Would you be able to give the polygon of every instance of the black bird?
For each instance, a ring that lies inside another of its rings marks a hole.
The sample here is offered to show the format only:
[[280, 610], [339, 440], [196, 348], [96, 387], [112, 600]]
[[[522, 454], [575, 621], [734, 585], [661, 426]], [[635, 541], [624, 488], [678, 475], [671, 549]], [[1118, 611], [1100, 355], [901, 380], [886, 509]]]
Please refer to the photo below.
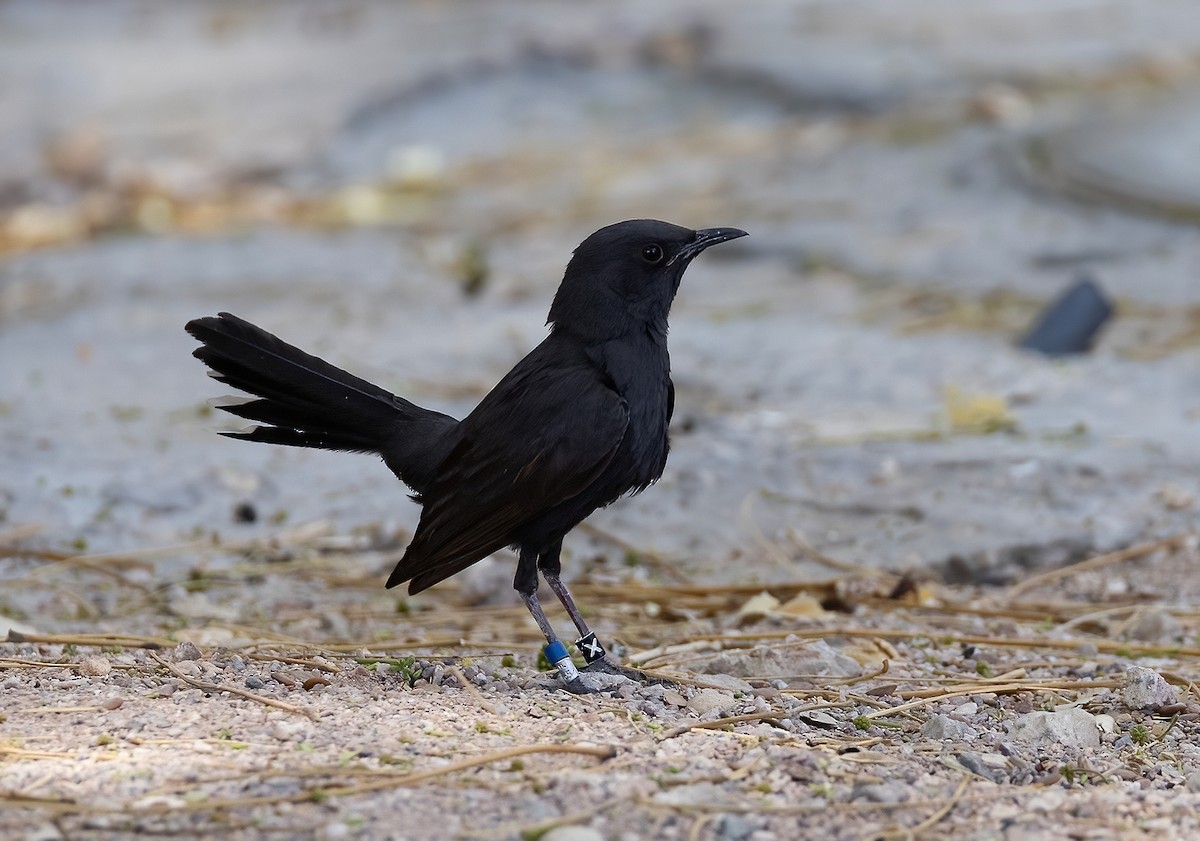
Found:
[[221, 434], [250, 441], [378, 454], [423, 507], [414, 537], [386, 583], [389, 588], [409, 581], [409, 593], [418, 593], [508, 545], [520, 550], [514, 585], [547, 640], [547, 655], [568, 683], [577, 673], [542, 610], [536, 594], [539, 570], [572, 619], [582, 638], [576, 643], [589, 665], [604, 658], [604, 651], [584, 621], [559, 575], [562, 538], [583, 519], [627, 493], [638, 493], [662, 476], [668, 452], [668, 427], [675, 401], [667, 345], [667, 315], [688, 263], [709, 246], [747, 235], [734, 227], [693, 230], [660, 221], [634, 219], [604, 227], [584, 240], [575, 251], [549, 311], [550, 334], [508, 373], [463, 421], [425, 409], [294, 347], [254, 325], [228, 313], [191, 320], [185, 330], [204, 344], [192, 354], [210, 367], [216, 379], [259, 398], [223, 410], [263, 424], [245, 432]]

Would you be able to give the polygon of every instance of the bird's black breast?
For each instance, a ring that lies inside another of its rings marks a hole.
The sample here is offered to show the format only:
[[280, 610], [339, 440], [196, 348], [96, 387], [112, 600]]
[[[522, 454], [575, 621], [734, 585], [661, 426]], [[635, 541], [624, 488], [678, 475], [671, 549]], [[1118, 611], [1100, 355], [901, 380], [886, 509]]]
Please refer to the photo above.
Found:
[[668, 430], [671, 383], [669, 374], [670, 364], [664, 335], [658, 335], [650, 331], [639, 331], [636, 335], [601, 345], [597, 352], [598, 360], [611, 387], [625, 400], [629, 414], [628, 426], [620, 447], [609, 468], [610, 492], [612, 496], [606, 503], [627, 492], [639, 492], [660, 477], [664, 469], [669, 448]]

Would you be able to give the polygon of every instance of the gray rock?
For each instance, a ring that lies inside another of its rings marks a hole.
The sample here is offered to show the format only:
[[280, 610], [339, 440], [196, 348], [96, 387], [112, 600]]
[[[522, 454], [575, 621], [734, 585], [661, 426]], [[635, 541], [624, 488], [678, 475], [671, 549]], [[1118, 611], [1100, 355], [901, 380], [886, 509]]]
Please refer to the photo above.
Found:
[[195, 678], [200, 676], [202, 671], [199, 663], [195, 660], [186, 659], [179, 662], [176, 667], [179, 673], [191, 677]]
[[[569, 691], [579, 694], [587, 694], [605, 691], [627, 691], [630, 698], [639, 684], [622, 675], [599, 672], [588, 672], [584, 671], [566, 687]], [[553, 685], [562, 686], [561, 680], [555, 676]]]
[[964, 722], [946, 715], [939, 714], [931, 717], [922, 727], [920, 731], [920, 737], [931, 740], [943, 740], [962, 741], [978, 737], [978, 732], [975, 728]]
[[667, 690], [665, 686], [661, 684], [648, 684], [640, 687], [637, 691], [637, 695], [643, 699], [656, 702], [661, 704], [664, 700]]
[[707, 674], [702, 682], [712, 687], [730, 691], [736, 693], [748, 693], [752, 692], [754, 688], [747, 682], [740, 678], [725, 674]]
[[1036, 711], [1022, 715], [1014, 723], [1010, 734], [1011, 738], [1040, 747], [1046, 747], [1057, 744], [1068, 748], [1079, 749], [1100, 747], [1100, 733], [1094, 716], [1082, 709], [1072, 708], [1053, 712]]
[[250, 689], [260, 689], [265, 685], [262, 679], [254, 675], [248, 675], [244, 682], [246, 687]]
[[201, 659], [202, 655], [200, 651], [195, 644], [190, 641], [185, 641], [177, 645], [173, 653], [173, 658], [176, 662], [187, 661], [193, 661]]
[[642, 701], [637, 707], [642, 713], [651, 717], [657, 718], [666, 714], [666, 706], [660, 702], [652, 701]]
[[761, 825], [757, 822], [753, 822], [743, 815], [735, 813], [721, 815], [717, 822], [717, 832], [720, 838], [730, 841], [741, 841], [749, 836]]
[[1154, 709], [1178, 702], [1175, 692], [1165, 679], [1154, 670], [1139, 666], [1131, 666], [1126, 673], [1126, 683], [1122, 690], [1122, 700], [1129, 709]]
[[842, 677], [852, 677], [861, 674], [862, 669], [856, 661], [832, 648], [822, 639], [806, 645], [782, 647], [758, 646], [752, 649], [727, 652], [717, 655], [701, 667], [707, 674], [724, 674], [742, 677], [749, 676], [769, 678], [779, 678], [803, 675]]
[[680, 693], [674, 690], [669, 690], [664, 693], [663, 700], [664, 703], [674, 707], [685, 707], [689, 701]]
[[982, 757], [973, 753], [959, 753], [956, 757], [960, 765], [970, 772], [993, 782], [1003, 782], [1003, 775], [996, 769], [990, 768]]

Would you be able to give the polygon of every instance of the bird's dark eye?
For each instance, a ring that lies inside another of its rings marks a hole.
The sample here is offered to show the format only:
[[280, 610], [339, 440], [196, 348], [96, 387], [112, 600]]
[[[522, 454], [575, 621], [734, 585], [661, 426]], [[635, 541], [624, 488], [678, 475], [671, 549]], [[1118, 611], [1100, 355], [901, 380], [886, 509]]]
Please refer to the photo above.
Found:
[[664, 256], [664, 252], [661, 246], [657, 244], [651, 244], [643, 247], [641, 251], [641, 256], [644, 261], [651, 264], [655, 264], [660, 263]]

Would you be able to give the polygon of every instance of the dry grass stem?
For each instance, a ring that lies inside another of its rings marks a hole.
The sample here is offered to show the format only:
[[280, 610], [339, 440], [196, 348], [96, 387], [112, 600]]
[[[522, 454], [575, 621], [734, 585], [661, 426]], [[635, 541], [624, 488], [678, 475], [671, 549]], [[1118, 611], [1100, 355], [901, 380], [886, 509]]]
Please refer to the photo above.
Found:
[[[987, 693], [1004, 694], [1023, 692], [1082, 690], [1104, 688], [1117, 688], [1124, 684], [1120, 681], [1079, 680], [1039, 683], [975, 684], [966, 688], [947, 690], [921, 690], [913, 693], [918, 699], [893, 707], [872, 711], [863, 716], [868, 719], [873, 719], [928, 705], [933, 702], [966, 695]], [[901, 693], [904, 698], [906, 693]]]
[[1086, 571], [1091, 571], [1145, 556], [1161, 550], [1177, 549], [1182, 547], [1190, 536], [1185, 534], [1175, 536], [1100, 555], [1084, 561], [1029, 577], [1011, 587], [1008, 592], [1008, 598], [1012, 600], [1028, 591]]
[[[612, 746], [556, 744], [537, 744], [512, 747], [451, 763], [429, 770], [411, 773], [385, 775], [385, 779], [354, 785], [318, 787], [291, 794], [196, 800], [183, 805], [165, 807], [157, 805], [139, 808], [128, 804], [109, 806], [79, 803], [67, 798], [40, 798], [0, 791], [0, 805], [11, 808], [36, 807], [62, 813], [93, 814], [127, 813], [146, 814], [171, 814], [197, 812], [222, 812], [230, 809], [311, 801], [328, 797], [347, 797], [416, 784], [477, 767], [532, 754], [545, 753], [578, 754], [603, 759], [614, 757], [617, 751]], [[346, 774], [345, 769], [339, 769], [329, 774]], [[305, 776], [301, 774], [280, 774], [280, 776]]]
[[475, 686], [466, 676], [460, 667], [455, 663], [451, 663], [446, 666], [446, 670], [455, 676], [458, 680], [462, 688], [470, 694], [477, 704], [481, 708], [493, 715], [498, 715], [496, 708], [488, 701], [483, 696]]
[[780, 719], [788, 717], [788, 713], [772, 710], [771, 711], [759, 712], [725, 717], [708, 721], [699, 721], [678, 727], [666, 732], [660, 737], [660, 741], [671, 739], [697, 729], [722, 729], [739, 723], [764, 721], [781, 730], [787, 729], [780, 723]]
[[71, 645], [75, 646], [98, 647], [160, 649], [173, 648], [177, 643], [166, 638], [130, 635], [100, 634], [40, 634], [22, 633], [10, 629], [6, 641], [16, 643], [40, 643], [66, 646]]
[[163, 666], [169, 670], [172, 675], [194, 687], [201, 689], [207, 692], [222, 693], [227, 693], [241, 697], [294, 714], [301, 715], [316, 720], [317, 716], [314, 711], [267, 696], [257, 694], [244, 689], [226, 684], [217, 684], [197, 679], [187, 675], [166, 660], [152, 653], [151, 656]]
[[954, 793], [943, 806], [917, 825], [911, 828], [884, 831], [880, 833], [874, 833], [862, 841], [875, 841], [875, 839], [900, 839], [900, 841], [908, 841], [918, 839], [948, 815], [962, 798], [970, 782], [970, 777], [964, 777]]

